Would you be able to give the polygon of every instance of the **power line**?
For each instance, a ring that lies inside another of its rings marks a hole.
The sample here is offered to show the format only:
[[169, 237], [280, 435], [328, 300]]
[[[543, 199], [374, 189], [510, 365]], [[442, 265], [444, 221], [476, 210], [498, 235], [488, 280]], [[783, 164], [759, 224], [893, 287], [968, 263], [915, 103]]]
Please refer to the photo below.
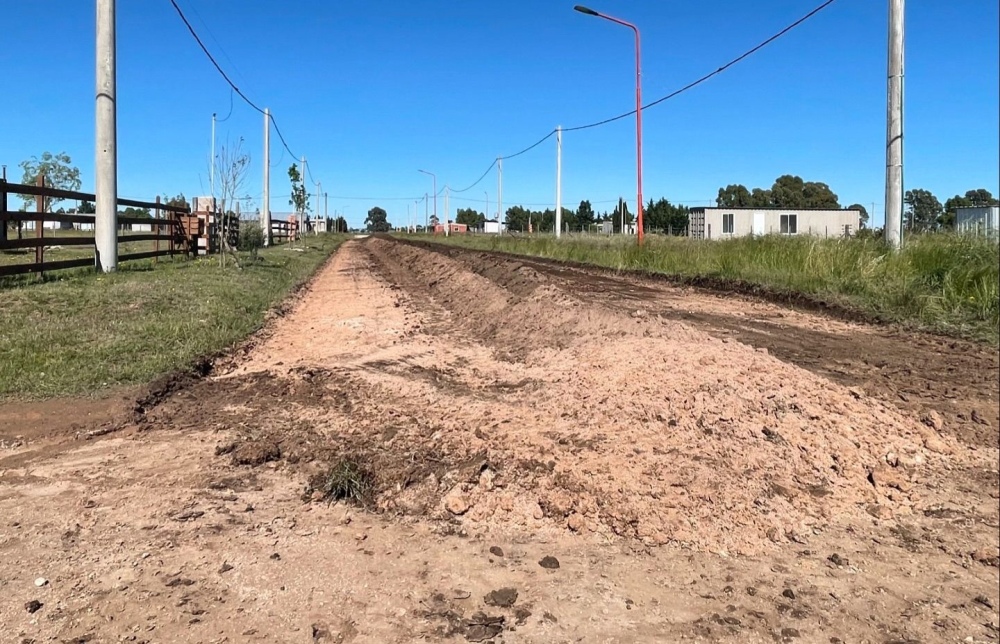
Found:
[[[679, 89], [642, 106], [643, 110], [655, 106], [679, 95], [695, 87], [730, 68], [786, 34], [832, 4], [836, 0], [827, 0], [799, 19], [764, 41], [710, 73], [703, 76]], [[634, 109], [628, 112], [590, 124], [563, 129], [564, 132], [577, 131], [601, 126], [627, 117], [635, 114], [637, 110]]]
[[510, 159], [522, 155], [538, 146], [553, 135], [557, 131], [554, 129], [531, 145], [515, 153], [497, 158], [493, 162], [473, 184], [461, 190], [452, 190], [452, 192], [459, 193], [465, 192], [472, 189], [482, 181], [492, 169], [496, 165], [497, 161]]
[[[229, 77], [212, 55], [202, 41], [175, 0], [169, 0], [183, 22], [202, 50], [219, 73], [235, 92], [251, 107], [261, 114], [266, 114], [265, 111], [248, 98], [236, 85]], [[298, 158], [291, 150], [284, 138], [272, 113], [269, 117], [284, 147], [292, 157]]]
[[230, 106], [229, 111], [226, 117], [221, 119], [216, 120], [220, 123], [227, 121], [231, 116], [233, 112], [234, 103], [233, 98], [233, 92], [231, 88], [230, 99]]
[[[662, 103], [683, 93], [701, 84], [747, 58], [778, 39], [808, 20], [833, 3], [836, 0], [827, 0], [805, 15], [770, 37], [712, 72], [705, 75], [681, 88], [642, 106], [644, 110]], [[563, 128], [563, 132], [578, 131], [598, 127], [634, 115], [637, 111], [634, 109], [619, 115], [589, 124], [567, 128]], [[553, 129], [541, 139], [521, 151], [500, 158], [504, 160], [519, 156], [533, 149], [552, 136], [557, 131]], [[463, 192], [471, 189], [481, 182], [498, 161], [494, 161], [478, 180], [463, 190], [453, 192]]]

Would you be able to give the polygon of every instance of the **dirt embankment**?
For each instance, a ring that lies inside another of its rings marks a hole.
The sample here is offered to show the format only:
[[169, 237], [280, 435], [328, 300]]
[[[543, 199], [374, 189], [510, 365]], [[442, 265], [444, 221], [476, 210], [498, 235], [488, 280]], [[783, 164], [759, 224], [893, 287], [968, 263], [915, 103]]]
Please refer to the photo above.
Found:
[[[912, 481], [926, 462], [955, 448], [934, 429], [856, 391], [852, 391], [741, 344], [715, 338], [677, 322], [635, 313], [631, 316], [591, 305], [548, 283], [547, 278], [526, 265], [502, 276], [503, 286], [443, 255], [375, 238], [367, 244], [384, 274], [413, 292], [433, 295], [470, 339], [491, 344], [498, 355], [549, 374], [549, 384], [522, 401], [537, 414], [530, 427], [497, 420], [453, 438], [458, 454], [483, 453], [498, 475], [451, 490], [450, 495], [461, 494], [473, 520], [524, 523], [541, 517], [576, 528], [606, 529], [653, 544], [676, 542], [712, 550], [754, 553], [770, 542], [796, 538], [823, 528], [832, 517], [871, 514], [881, 517], [913, 513]], [[524, 499], [538, 499], [531, 517], [520, 516]]]

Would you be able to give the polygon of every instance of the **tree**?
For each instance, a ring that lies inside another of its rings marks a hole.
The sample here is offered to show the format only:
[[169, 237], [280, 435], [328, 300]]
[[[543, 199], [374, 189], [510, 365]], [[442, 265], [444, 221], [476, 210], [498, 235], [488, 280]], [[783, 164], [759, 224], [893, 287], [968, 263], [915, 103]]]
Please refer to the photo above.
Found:
[[80, 203], [80, 205], [76, 211], [80, 214], [95, 214], [96, 210], [94, 204], [91, 202], [85, 200]]
[[720, 188], [716, 202], [718, 207], [741, 208], [751, 207], [751, 193], [743, 184], [732, 184], [724, 188]]
[[838, 197], [830, 188], [826, 183], [818, 182], [805, 182], [803, 186], [803, 196], [806, 208], [825, 209], [841, 209]]
[[682, 235], [686, 233], [689, 216], [689, 209], [685, 206], [672, 204], [664, 198], [657, 201], [650, 200], [644, 212], [644, 224], [647, 230], [661, 230], [667, 234]]
[[758, 208], [764, 208], [771, 207], [773, 202], [771, 190], [769, 190], [758, 188], [753, 188], [750, 199], [751, 207]]
[[783, 175], [776, 179], [771, 189], [772, 201], [773, 206], [779, 208], [802, 208], [806, 207], [806, 200], [804, 192], [805, 184], [801, 177], [790, 175]]
[[851, 205], [846, 208], [848, 210], [858, 210], [860, 213], [860, 219], [861, 227], [863, 228], [867, 227], [867, 224], [869, 220], [869, 214], [866, 208], [862, 205], [857, 203]]
[[291, 194], [289, 204], [294, 207], [296, 213], [300, 214], [303, 221], [306, 219], [310, 206], [303, 178], [296, 164], [294, 163], [288, 168], [288, 174], [291, 184]]
[[227, 251], [232, 255], [237, 268], [242, 268], [230, 241], [233, 225], [238, 226], [238, 221], [234, 214], [229, 212], [236, 206], [239, 193], [243, 191], [250, 162], [250, 154], [242, 150], [243, 137], [241, 137], [233, 143], [226, 142], [220, 149], [216, 159], [216, 175], [219, 179], [219, 184], [221, 192], [221, 203], [219, 210], [224, 214], [218, 226], [218, 231], [220, 246], [220, 265], [225, 267], [225, 258]]
[[907, 227], [910, 231], [924, 231], [933, 229], [938, 225], [939, 219], [944, 215], [944, 209], [938, 199], [930, 191], [922, 189], [907, 190], [903, 199], [907, 207], [904, 213], [904, 220]]
[[971, 207], [985, 207], [994, 206], [1000, 204], [1000, 201], [993, 197], [990, 191], [980, 188], [981, 189], [972, 190], [965, 192], [965, 198]]
[[369, 210], [365, 223], [368, 231], [374, 233], [387, 232], [391, 231], [391, 226], [387, 220], [387, 212], [380, 207], [375, 206]]
[[[19, 165], [23, 170], [22, 184], [34, 184], [40, 174], [45, 176], [45, 181], [47, 186], [63, 190], [79, 191], [81, 187], [80, 172], [78, 168], [71, 165], [71, 158], [64, 152], [54, 155], [49, 152], [44, 152], [40, 158], [34, 156], [29, 160], [22, 161]], [[44, 197], [44, 212], [50, 212], [53, 205], [63, 200], [62, 198]], [[19, 195], [28, 207], [35, 202], [35, 196], [27, 195]]]
[[506, 222], [508, 230], [526, 232], [528, 231], [528, 223], [531, 216], [530, 211], [521, 206], [514, 206], [506, 209]]
[[620, 198], [618, 204], [612, 214], [612, 220], [615, 232], [619, 233], [623, 231], [622, 224], [622, 215], [624, 212], [624, 222], [626, 226], [633, 223], [634, 217], [630, 212], [626, 201]]
[[595, 222], [595, 217], [596, 217], [591, 204], [588, 200], [582, 200], [576, 212], [576, 221], [578, 225], [588, 227]]
[[456, 223], [466, 225], [470, 228], [476, 228], [480, 226], [481, 222], [485, 220], [485, 216], [474, 209], [468, 208], [458, 209], [456, 216]]
[[167, 206], [190, 209], [190, 205], [183, 193], [179, 193], [177, 196], [167, 198], [164, 194], [163, 201]]
[[332, 227], [332, 232], [339, 233], [344, 233], [348, 232], [348, 225], [346, 220], [343, 216], [339, 216], [333, 220]]

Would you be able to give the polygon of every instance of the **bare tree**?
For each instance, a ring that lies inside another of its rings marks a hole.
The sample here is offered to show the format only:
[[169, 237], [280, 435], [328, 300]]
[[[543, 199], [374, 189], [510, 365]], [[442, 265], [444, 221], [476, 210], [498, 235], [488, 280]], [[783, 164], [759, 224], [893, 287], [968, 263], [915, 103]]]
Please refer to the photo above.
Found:
[[224, 268], [226, 252], [230, 254], [238, 268], [243, 268], [240, 264], [234, 248], [229, 244], [230, 220], [228, 213], [232, 209], [244, 187], [250, 162], [250, 155], [242, 149], [243, 140], [241, 136], [236, 142], [231, 143], [228, 139], [220, 149], [215, 160], [216, 166], [215, 173], [218, 178], [221, 198], [221, 219], [218, 226], [220, 249], [220, 263]]

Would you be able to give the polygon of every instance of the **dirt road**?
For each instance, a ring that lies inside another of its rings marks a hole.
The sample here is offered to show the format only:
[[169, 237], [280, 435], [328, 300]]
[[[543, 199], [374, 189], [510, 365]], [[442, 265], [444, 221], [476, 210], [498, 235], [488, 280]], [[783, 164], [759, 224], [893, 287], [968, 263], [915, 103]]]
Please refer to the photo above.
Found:
[[[0, 409], [0, 642], [398, 642], [425, 641], [562, 642], [996, 642], [999, 604], [998, 353], [975, 345], [847, 322], [743, 297], [678, 288], [653, 280], [476, 252], [368, 239], [346, 243], [290, 310], [208, 377], [163, 388], [120, 431], [86, 438], [111, 417], [64, 417], [64, 431], [38, 409]], [[330, 496], [357, 496], [364, 508]]]

